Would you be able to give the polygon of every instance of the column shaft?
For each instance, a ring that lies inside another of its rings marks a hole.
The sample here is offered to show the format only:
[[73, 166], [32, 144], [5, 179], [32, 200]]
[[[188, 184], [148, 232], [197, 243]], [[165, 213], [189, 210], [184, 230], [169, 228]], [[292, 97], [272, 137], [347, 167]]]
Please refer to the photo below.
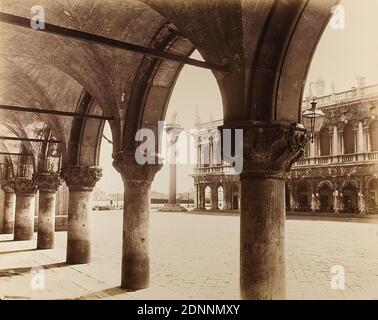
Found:
[[68, 167], [61, 170], [61, 177], [66, 183], [69, 188], [68, 222], [67, 239], [67, 251], [66, 262], [72, 264], [82, 264], [90, 262], [91, 256], [90, 220], [90, 216], [92, 211], [92, 198], [93, 188], [102, 176], [102, 169], [97, 167]]
[[90, 262], [91, 256], [90, 221], [90, 216], [92, 209], [91, 203], [92, 197], [92, 191], [79, 191], [69, 189], [69, 196], [68, 219], [67, 246], [67, 251], [66, 262], [72, 264], [81, 264]]
[[122, 264], [121, 285], [123, 288], [135, 290], [147, 288], [149, 285], [150, 274], [149, 253], [149, 220], [150, 198], [150, 187], [156, 173], [162, 166], [156, 158], [156, 164], [151, 165], [147, 164], [140, 164], [135, 161], [136, 156], [134, 152], [121, 152], [114, 156], [113, 166], [121, 173], [124, 184], [124, 199], [123, 232]]
[[37, 244], [37, 249], [50, 249], [54, 247], [55, 218], [55, 211], [56, 193], [52, 192], [40, 191], [39, 196], [39, 206], [38, 221]]
[[172, 164], [174, 163], [170, 164], [169, 171], [170, 176], [169, 177], [169, 204], [176, 204], [176, 164]]
[[274, 179], [241, 179], [241, 208], [240, 259], [240, 279], [241, 295], [243, 299], [285, 299], [285, 259], [284, 236], [285, 212], [284, 202], [285, 196], [285, 187], [284, 180]]
[[14, 228], [14, 240], [18, 241], [19, 240], [29, 240], [33, 239], [34, 229], [34, 216], [35, 194], [20, 193], [16, 193], [15, 223]]
[[121, 287], [129, 289], [142, 289], [149, 287], [149, 277], [150, 273], [149, 264], [149, 217], [150, 195], [150, 186], [147, 184], [141, 184], [125, 181], [124, 184], [125, 190], [124, 203], [123, 236], [122, 263], [122, 272]]
[[4, 205], [3, 229], [3, 234], [12, 234], [14, 233], [14, 229], [15, 211], [16, 196], [14, 192], [5, 192]]
[[[282, 299], [286, 298], [285, 275], [285, 247], [284, 243], [285, 207], [285, 177], [292, 164], [303, 156], [307, 142], [305, 129], [298, 125], [282, 125], [263, 122], [246, 122], [233, 125], [239, 129], [243, 129], [242, 155], [236, 155], [243, 158], [243, 169], [239, 177], [240, 181], [240, 209], [241, 213], [240, 224], [240, 285], [241, 299]], [[234, 146], [236, 151], [238, 146]]]

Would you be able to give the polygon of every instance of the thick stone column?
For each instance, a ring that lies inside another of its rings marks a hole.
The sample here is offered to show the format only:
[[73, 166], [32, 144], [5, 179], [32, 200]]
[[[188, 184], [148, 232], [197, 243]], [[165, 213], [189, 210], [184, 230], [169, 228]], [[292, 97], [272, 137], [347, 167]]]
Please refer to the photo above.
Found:
[[2, 185], [1, 186], [5, 193], [4, 200], [4, 211], [3, 220], [2, 233], [7, 234], [13, 234], [14, 230], [15, 210], [16, 197], [10, 181], [2, 181]]
[[33, 239], [34, 231], [34, 217], [35, 213], [34, 209], [35, 203], [35, 195], [37, 191], [37, 187], [32, 179], [17, 177], [12, 183], [13, 189], [15, 190], [16, 196], [15, 220], [14, 231], [14, 240], [29, 240]]
[[285, 184], [285, 173], [290, 169], [292, 164], [303, 155], [306, 143], [305, 130], [302, 126], [272, 124], [261, 122], [248, 122], [234, 127], [243, 129], [243, 169], [240, 175], [241, 193], [240, 257], [240, 282], [241, 298], [246, 299], [285, 299], [286, 295], [285, 270]]
[[66, 261], [70, 264], [81, 264], [90, 262], [91, 254], [90, 221], [90, 217], [92, 210], [92, 193], [96, 183], [102, 176], [102, 169], [95, 167], [68, 167], [61, 170], [61, 177], [66, 183], [69, 189], [68, 221], [67, 244], [67, 254]]
[[37, 249], [50, 249], [54, 247], [55, 220], [56, 202], [56, 193], [59, 187], [60, 183], [60, 179], [58, 174], [42, 173], [36, 173], [33, 178], [39, 190], [39, 204], [37, 238]]
[[149, 222], [150, 200], [150, 191], [151, 185], [156, 173], [163, 167], [159, 164], [147, 164], [141, 165], [136, 162], [134, 153], [120, 153], [114, 155], [114, 166], [121, 175], [124, 183], [124, 204], [123, 227], [122, 271], [121, 287], [135, 290], [147, 288], [149, 285], [150, 269], [149, 256]]

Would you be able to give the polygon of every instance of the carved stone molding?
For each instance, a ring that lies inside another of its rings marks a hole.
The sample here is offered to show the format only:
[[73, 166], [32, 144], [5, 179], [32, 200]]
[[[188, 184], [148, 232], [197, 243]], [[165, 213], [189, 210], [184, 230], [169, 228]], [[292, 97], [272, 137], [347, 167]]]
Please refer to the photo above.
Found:
[[96, 184], [102, 177], [102, 169], [98, 167], [91, 167], [72, 167], [62, 168], [60, 176], [66, 183], [70, 190], [77, 191], [92, 191]]
[[133, 183], [139, 185], [150, 185], [152, 182], [157, 172], [162, 168], [162, 164], [159, 162], [159, 158], [155, 157], [155, 164], [139, 164], [135, 159], [135, 152], [120, 152], [112, 155], [114, 159], [113, 164], [115, 168], [121, 175], [124, 182]]
[[37, 186], [33, 180], [25, 178], [18, 177], [11, 181], [11, 186], [15, 191], [16, 194], [26, 194], [35, 195], [38, 189]]
[[54, 174], [50, 173], [34, 173], [33, 177], [34, 181], [38, 187], [39, 190], [43, 192], [49, 192], [56, 193], [58, 189], [62, 182], [60, 178], [58, 173]]
[[1, 183], [1, 187], [5, 193], [13, 193], [15, 192], [12, 186], [13, 186], [11, 181], [9, 180], [2, 180]]
[[305, 151], [305, 147], [307, 143], [306, 130], [303, 126], [294, 124], [290, 125], [273, 124], [264, 122], [250, 122], [232, 126], [236, 129], [243, 129], [243, 169], [240, 178], [257, 177], [265, 177], [284, 178], [286, 173], [297, 160], [301, 158]]

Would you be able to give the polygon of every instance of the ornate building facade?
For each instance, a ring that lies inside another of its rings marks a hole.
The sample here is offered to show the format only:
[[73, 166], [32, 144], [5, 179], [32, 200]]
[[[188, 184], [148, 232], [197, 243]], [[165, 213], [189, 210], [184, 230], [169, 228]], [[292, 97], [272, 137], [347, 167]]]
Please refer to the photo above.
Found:
[[[378, 85], [365, 86], [363, 78], [358, 78], [357, 86], [347, 91], [324, 95], [324, 81], [320, 79], [316, 82], [317, 106], [325, 115], [316, 123], [313, 143], [308, 143], [305, 155], [297, 162], [293, 166], [286, 179], [286, 211], [307, 212], [351, 213], [367, 214], [378, 213]], [[214, 121], [207, 123], [198, 124], [197, 144], [198, 162], [193, 174], [196, 191], [198, 210], [208, 209], [215, 210], [238, 210], [240, 206], [239, 176], [234, 172], [232, 166], [223, 162], [215, 163], [213, 153], [214, 138], [213, 134], [218, 126], [222, 125], [222, 121]], [[310, 94], [303, 102], [303, 110], [309, 107], [311, 102], [314, 97]], [[209, 163], [204, 163], [204, 152], [209, 154]]]

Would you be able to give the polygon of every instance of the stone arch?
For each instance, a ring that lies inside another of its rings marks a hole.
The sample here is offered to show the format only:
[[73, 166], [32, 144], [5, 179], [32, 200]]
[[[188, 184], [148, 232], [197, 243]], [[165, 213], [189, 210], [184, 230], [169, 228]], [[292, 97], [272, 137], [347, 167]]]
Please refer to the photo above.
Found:
[[346, 179], [348, 180], [344, 180], [341, 185], [340, 190], [341, 192], [346, 186], [351, 185], [358, 190], [359, 190], [359, 183], [354, 179]]
[[364, 188], [367, 189], [372, 181], [378, 179], [378, 175], [375, 174], [375, 175], [368, 177], [365, 182]]
[[[14, 175], [14, 169], [13, 162], [11, 157], [7, 155], [3, 155], [4, 162], [1, 166], [0, 177], [0, 181], [13, 179]], [[5, 144], [1, 142], [0, 144], [2, 148], [2, 150], [7, 150], [6, 146]]]
[[334, 184], [329, 180], [327, 179], [323, 180], [321, 180], [316, 186], [315, 191], [318, 192], [320, 191], [318, 190], [324, 186], [327, 186], [328, 187], [332, 190], [336, 189], [335, 188]]
[[[63, 165], [68, 167], [83, 166], [98, 166], [99, 162], [100, 149], [102, 136], [105, 122], [102, 120], [94, 119], [74, 118], [72, 124], [67, 159]], [[78, 102], [76, 111], [82, 113], [95, 113], [99, 111], [99, 106], [90, 94], [84, 90]]]
[[[121, 148], [133, 150], [136, 146], [135, 141], [135, 134], [141, 127], [153, 130], [156, 134], [156, 139], [160, 133], [157, 126], [158, 122], [164, 120], [169, 101], [171, 95], [179, 75], [184, 65], [182, 63], [144, 57], [141, 62], [132, 85], [129, 107], [127, 111], [126, 118], [129, 120], [123, 130], [123, 139]], [[188, 58], [195, 48], [189, 41], [181, 36], [172, 24], [166, 23], [157, 31], [148, 46], [169, 52], [175, 52]]]
[[317, 186], [317, 193], [316, 195], [318, 203], [318, 207], [321, 212], [327, 212], [334, 211], [334, 186], [330, 180], [322, 180]]
[[214, 191], [211, 185], [212, 184], [205, 184], [203, 188], [204, 192], [204, 204], [205, 204], [204, 208], [207, 209], [211, 209], [211, 208], [213, 204], [213, 193]]
[[365, 189], [364, 195], [366, 200], [366, 207], [368, 212], [371, 213], [377, 213], [378, 211], [378, 179], [375, 175], [366, 180]]
[[359, 209], [359, 190], [358, 183], [354, 180], [350, 180], [348, 179], [342, 183], [341, 190], [342, 206], [341, 211], [345, 213], [354, 213], [358, 211]]
[[311, 191], [311, 187], [308, 182], [304, 180], [305, 181], [300, 181], [294, 185], [293, 192], [293, 194], [295, 198], [297, 206], [297, 209], [302, 211], [303, 210], [307, 211], [311, 206], [311, 198], [312, 194]]

